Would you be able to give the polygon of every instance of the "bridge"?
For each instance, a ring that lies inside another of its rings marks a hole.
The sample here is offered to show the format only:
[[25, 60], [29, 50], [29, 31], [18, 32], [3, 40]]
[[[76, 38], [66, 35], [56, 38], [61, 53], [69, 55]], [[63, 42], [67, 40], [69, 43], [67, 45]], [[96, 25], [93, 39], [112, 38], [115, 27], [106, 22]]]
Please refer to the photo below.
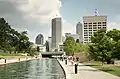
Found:
[[49, 57], [56, 56], [60, 56], [64, 53], [62, 52], [41, 52], [42, 57]]

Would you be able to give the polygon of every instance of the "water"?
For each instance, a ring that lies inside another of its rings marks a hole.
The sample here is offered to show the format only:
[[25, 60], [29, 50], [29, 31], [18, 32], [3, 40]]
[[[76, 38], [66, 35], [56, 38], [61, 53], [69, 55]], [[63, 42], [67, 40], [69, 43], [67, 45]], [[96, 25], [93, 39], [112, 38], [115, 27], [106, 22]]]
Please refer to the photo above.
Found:
[[62, 69], [56, 59], [41, 59], [39, 60], [35, 60], [27, 61], [16, 63], [6, 65], [0, 66], [0, 79], [66, 79], [63, 77], [65, 77], [64, 73]]

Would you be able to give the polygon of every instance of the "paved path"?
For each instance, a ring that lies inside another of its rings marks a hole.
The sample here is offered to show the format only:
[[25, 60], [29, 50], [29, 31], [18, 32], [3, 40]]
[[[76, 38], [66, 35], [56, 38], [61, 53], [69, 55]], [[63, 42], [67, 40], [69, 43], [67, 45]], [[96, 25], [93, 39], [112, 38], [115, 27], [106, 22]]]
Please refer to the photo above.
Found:
[[20, 60], [17, 58], [10, 59], [6, 59], [6, 63], [5, 63], [5, 59], [0, 59], [0, 65], [9, 64], [7, 63], [12, 63], [24, 61], [35, 59], [37, 58], [33, 58], [29, 57], [27, 58], [20, 58]]
[[120, 77], [115, 76], [111, 74], [101, 71], [98, 70], [94, 68], [88, 67], [90, 66], [85, 66], [81, 64], [79, 64], [78, 69], [78, 74], [74, 74], [74, 66], [70, 65], [65, 65], [65, 62], [59, 61], [64, 69], [66, 74], [66, 79], [120, 79]]

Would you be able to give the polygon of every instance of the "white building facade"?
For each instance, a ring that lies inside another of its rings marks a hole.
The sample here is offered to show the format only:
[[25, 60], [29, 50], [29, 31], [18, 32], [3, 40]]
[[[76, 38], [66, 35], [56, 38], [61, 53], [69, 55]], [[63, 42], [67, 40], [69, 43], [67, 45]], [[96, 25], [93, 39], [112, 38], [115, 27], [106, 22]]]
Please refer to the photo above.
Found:
[[107, 16], [84, 16], [83, 19], [84, 26], [83, 31], [83, 42], [86, 43], [90, 43], [91, 41], [91, 37], [94, 33], [95, 32], [96, 32], [101, 29], [103, 29], [101, 28], [107, 29]]

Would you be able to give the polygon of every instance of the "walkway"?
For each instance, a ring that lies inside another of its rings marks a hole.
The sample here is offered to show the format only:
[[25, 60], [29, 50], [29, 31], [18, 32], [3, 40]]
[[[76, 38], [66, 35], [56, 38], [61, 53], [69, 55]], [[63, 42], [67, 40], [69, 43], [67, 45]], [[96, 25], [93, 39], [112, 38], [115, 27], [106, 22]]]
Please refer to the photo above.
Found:
[[5, 59], [0, 59], [0, 65], [9, 64], [7, 63], [12, 63], [24, 61], [35, 59], [37, 58], [33, 58], [27, 57], [29, 58], [20, 58], [20, 61], [18, 58], [8, 59], [7, 58], [6, 63], [5, 63]]
[[88, 67], [90, 66], [85, 66], [81, 64], [79, 64], [78, 69], [78, 74], [74, 74], [74, 66], [70, 65], [65, 65], [65, 62], [59, 61], [64, 69], [66, 74], [66, 79], [120, 79], [120, 77], [115, 76], [111, 74], [101, 71], [98, 70], [94, 68]]

